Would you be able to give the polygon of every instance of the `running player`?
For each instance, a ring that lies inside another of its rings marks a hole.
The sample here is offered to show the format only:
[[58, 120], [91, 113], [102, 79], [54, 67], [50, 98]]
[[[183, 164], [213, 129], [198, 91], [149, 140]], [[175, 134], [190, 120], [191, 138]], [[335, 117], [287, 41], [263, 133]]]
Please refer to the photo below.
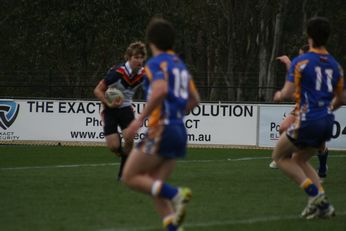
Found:
[[[318, 174], [321, 180], [323, 183], [323, 179], [327, 176], [327, 167], [328, 149], [325, 143], [319, 148], [317, 156], [319, 160]], [[279, 134], [281, 134], [288, 129], [288, 128], [295, 120], [295, 107], [291, 112], [291, 113], [287, 115], [283, 121], [281, 122], [279, 130]], [[284, 64], [285, 64], [287, 71], [288, 71], [291, 65], [291, 61], [288, 56], [284, 55], [277, 58], [278, 60]], [[299, 49], [299, 55], [301, 55], [307, 53], [310, 49], [308, 44], [306, 44]], [[277, 168], [277, 163], [273, 160], [269, 165], [270, 168]]]
[[[134, 118], [134, 112], [132, 106], [132, 98], [138, 88], [143, 85], [144, 75], [144, 71], [143, 64], [146, 57], [146, 50], [145, 45], [141, 42], [134, 42], [129, 45], [125, 53], [125, 58], [126, 62], [118, 66], [113, 66], [108, 72], [105, 78], [100, 81], [94, 90], [95, 96], [102, 102], [103, 108], [101, 112], [101, 116], [103, 123], [103, 127], [106, 143], [109, 149], [118, 156], [120, 156], [121, 160], [118, 175], [118, 181], [121, 177], [123, 167], [128, 155], [132, 148], [133, 144], [133, 139], [124, 138], [124, 147], [123, 149], [121, 143], [121, 138], [118, 131], [119, 126], [123, 134], [125, 134], [128, 126]], [[110, 87], [114, 87], [122, 91], [124, 98], [123, 100], [114, 100], [112, 103], [108, 102], [105, 96], [105, 92]]]
[[307, 27], [308, 43], [311, 48], [309, 52], [294, 59], [289, 70], [287, 79], [284, 86], [281, 91], [277, 91], [274, 96], [274, 101], [280, 101], [290, 98], [295, 91], [296, 109], [296, 119], [286, 132], [281, 135], [272, 155], [279, 168], [305, 191], [309, 197], [308, 204], [300, 215], [308, 220], [317, 217], [328, 218], [335, 215], [335, 209], [329, 202], [316, 172], [309, 162], [310, 158], [316, 153], [318, 149], [323, 143], [331, 138], [334, 119], [333, 111], [342, 105], [342, 96], [345, 92], [344, 85], [343, 73], [340, 66], [333, 57], [327, 51], [325, 47], [330, 33], [330, 25], [326, 18], [316, 17], [309, 20]]
[[149, 85], [147, 91], [147, 103], [142, 113], [129, 125], [127, 135], [128, 139], [132, 139], [135, 134], [146, 118], [148, 118], [148, 130], [146, 136], [138, 146], [132, 150], [124, 169], [123, 181], [130, 188], [152, 196], [155, 206], [163, 221], [165, 229], [170, 231], [181, 230], [181, 226], [185, 216], [186, 206], [192, 195], [190, 188], [175, 187], [165, 182], [173, 171], [176, 164], [176, 159], [186, 156], [187, 136], [187, 132], [183, 121], [185, 113], [195, 107], [199, 102], [199, 95], [185, 65], [182, 61], [172, 50], [174, 42], [175, 34], [173, 27], [169, 22], [163, 19], [155, 18], [149, 24], [146, 32], [147, 42], [152, 52], [153, 56], [148, 62], [145, 67], [148, 78]]

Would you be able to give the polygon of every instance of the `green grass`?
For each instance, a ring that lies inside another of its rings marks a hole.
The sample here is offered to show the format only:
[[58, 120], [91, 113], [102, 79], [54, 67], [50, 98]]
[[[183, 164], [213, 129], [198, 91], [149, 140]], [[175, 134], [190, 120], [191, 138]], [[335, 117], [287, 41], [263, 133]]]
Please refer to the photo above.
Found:
[[[160, 220], [154, 209], [150, 198], [146, 195], [131, 191], [115, 180], [118, 169], [118, 160], [106, 148], [96, 147], [30, 146], [0, 145], [0, 230], [10, 231], [15, 230], [35, 231], [40, 230], [48, 231], [52, 230], [97, 231], [143, 230], [147, 231], [162, 230]], [[346, 152], [330, 151], [328, 178], [324, 186], [337, 211], [337, 215], [334, 219], [306, 221], [297, 217], [307, 202], [303, 192], [278, 170], [268, 169], [270, 150], [222, 149], [189, 149], [188, 158], [179, 162], [177, 168], [169, 182], [174, 185], [186, 185], [193, 189], [193, 199], [189, 206], [185, 229], [189, 231], [240, 230], [278, 230], [282, 231], [303, 230], [346, 230]], [[239, 160], [245, 157], [264, 157], [262, 158]], [[312, 163], [317, 164], [316, 157]]]

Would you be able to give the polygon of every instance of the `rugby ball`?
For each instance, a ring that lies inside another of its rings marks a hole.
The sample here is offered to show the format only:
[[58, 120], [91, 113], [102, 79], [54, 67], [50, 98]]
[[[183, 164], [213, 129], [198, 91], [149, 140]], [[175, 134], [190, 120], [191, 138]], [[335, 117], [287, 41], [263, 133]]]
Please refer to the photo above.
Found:
[[112, 87], [110, 88], [108, 88], [105, 93], [105, 96], [109, 103], [111, 103], [115, 100], [124, 99], [124, 95], [123, 94], [119, 89]]

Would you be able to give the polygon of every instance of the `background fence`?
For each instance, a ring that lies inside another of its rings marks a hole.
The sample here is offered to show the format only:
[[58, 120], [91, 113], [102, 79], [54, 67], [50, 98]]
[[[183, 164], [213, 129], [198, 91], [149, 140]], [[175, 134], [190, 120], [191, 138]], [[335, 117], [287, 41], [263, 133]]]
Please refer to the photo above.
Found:
[[[93, 90], [97, 84], [104, 76], [105, 72], [92, 73], [90, 72], [67, 72], [61, 73], [48, 70], [28, 71], [0, 72], [0, 98], [28, 98], [75, 99], [94, 99]], [[277, 75], [277, 85], [268, 87], [266, 86], [259, 86], [256, 73], [236, 73], [238, 80], [230, 84], [226, 77], [231, 73], [195, 73], [194, 78], [201, 95], [203, 101], [263, 102], [266, 101], [261, 96], [260, 92], [272, 91], [281, 88], [284, 81], [285, 73], [282, 72]], [[143, 95], [141, 91], [135, 94], [135, 99], [142, 99]], [[241, 78], [247, 79], [246, 82], [241, 81]]]

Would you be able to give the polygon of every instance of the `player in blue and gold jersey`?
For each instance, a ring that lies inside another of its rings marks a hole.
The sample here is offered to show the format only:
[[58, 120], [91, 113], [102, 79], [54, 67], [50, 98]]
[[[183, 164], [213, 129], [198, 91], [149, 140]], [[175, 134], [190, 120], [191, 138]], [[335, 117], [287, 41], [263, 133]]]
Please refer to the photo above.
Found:
[[[320, 178], [321, 182], [323, 182], [325, 177], [327, 176], [327, 167], [328, 149], [326, 145], [324, 144], [320, 146], [319, 150], [317, 155], [319, 160], [318, 174]], [[279, 134], [281, 134], [287, 130], [294, 122], [296, 117], [296, 111], [298, 111], [295, 107], [285, 118], [281, 123], [280, 126], [279, 130]], [[285, 64], [287, 71], [289, 71], [291, 66], [291, 61], [288, 56], [284, 55], [276, 58], [278, 60], [284, 64]], [[310, 49], [309, 45], [307, 44], [306, 44], [299, 49], [299, 55], [301, 55], [307, 53]], [[277, 168], [276, 162], [272, 161], [269, 166], [271, 168]]]
[[310, 49], [308, 52], [295, 58], [292, 63], [288, 72], [288, 76], [283, 89], [275, 93], [274, 100], [279, 101], [290, 98], [294, 92], [296, 103], [296, 118], [293, 124], [280, 137], [272, 156], [281, 170], [301, 187], [307, 194], [309, 198], [308, 203], [301, 216], [307, 219], [311, 219], [319, 217], [324, 218], [328, 218], [335, 215], [335, 209], [329, 202], [315, 170], [309, 163], [310, 158], [315, 154], [320, 146], [331, 138], [334, 119], [333, 111], [339, 107], [344, 103], [342, 97], [345, 94], [343, 72], [340, 66], [334, 58], [327, 51], [325, 47], [330, 33], [330, 25], [326, 18], [316, 17], [309, 20], [307, 27], [308, 42]]
[[152, 195], [156, 207], [163, 221], [165, 229], [170, 231], [181, 230], [181, 226], [185, 216], [186, 206], [192, 196], [190, 188], [180, 187], [175, 187], [165, 182], [173, 171], [175, 167], [177, 158], [184, 157], [186, 153], [187, 139], [187, 133], [184, 123], [184, 118], [185, 114], [199, 103], [199, 95], [188, 71], [185, 65], [179, 57], [173, 52], [173, 48], [175, 33], [171, 24], [165, 20], [156, 18], [150, 22], [147, 28], [147, 42], [152, 52], [153, 56], [147, 63], [145, 68], [148, 79], [147, 94], [147, 103], [142, 113], [129, 125], [127, 134], [131, 139], [147, 117], [148, 121], [148, 130], [146, 136], [138, 146], [132, 150], [124, 169], [123, 181], [129, 187], [135, 190]]
[[[124, 148], [122, 148], [120, 136], [118, 132], [118, 128], [119, 126], [124, 135], [128, 126], [134, 118], [134, 112], [132, 106], [132, 99], [137, 89], [143, 86], [144, 78], [144, 70], [143, 66], [146, 55], [146, 51], [145, 44], [141, 42], [133, 42], [128, 47], [125, 53], [125, 58], [126, 62], [120, 65], [111, 67], [104, 78], [100, 81], [94, 90], [95, 96], [102, 102], [103, 108], [101, 115], [103, 123], [103, 128], [106, 142], [109, 149], [121, 158], [118, 176], [119, 180], [122, 174], [122, 170], [128, 155], [132, 148], [133, 144], [133, 139], [125, 139]], [[124, 99], [120, 100], [115, 100], [109, 103], [105, 96], [105, 92], [110, 87], [114, 87], [120, 90], [124, 94]]]

